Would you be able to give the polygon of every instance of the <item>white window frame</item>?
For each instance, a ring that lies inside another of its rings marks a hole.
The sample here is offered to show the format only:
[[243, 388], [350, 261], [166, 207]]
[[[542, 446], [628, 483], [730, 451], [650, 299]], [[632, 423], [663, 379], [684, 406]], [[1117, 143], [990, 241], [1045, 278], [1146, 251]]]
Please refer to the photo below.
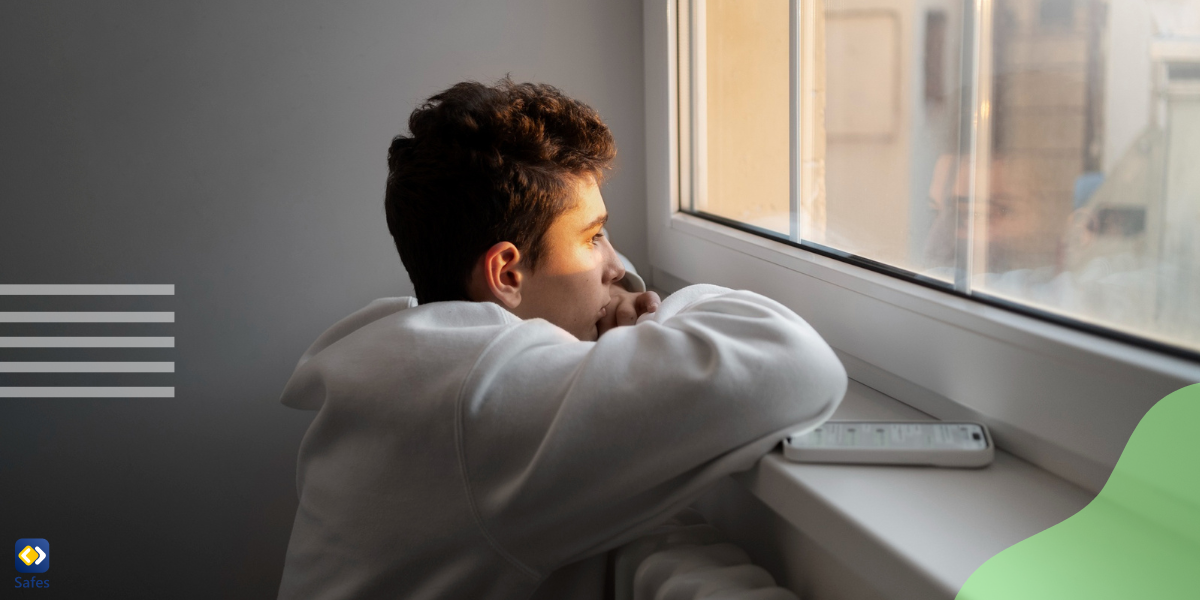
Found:
[[[1000, 447], [1095, 493], [1103, 486], [1135, 426], [1155, 402], [1175, 390], [1200, 380], [1199, 363], [1016, 313], [886, 275], [678, 211], [681, 181], [677, 33], [678, 0], [644, 0], [644, 25], [648, 238], [652, 282], [666, 289], [673, 282], [705, 282], [756, 291], [786, 304], [813, 325], [841, 356], [851, 377], [941, 419], [975, 419], [989, 424]], [[791, 0], [793, 31], [805, 31], [803, 18], [811, 18], [811, 0]], [[797, 119], [796, 92], [792, 93], [792, 120]], [[792, 160], [794, 191], [798, 185], [796, 160]], [[798, 78], [796, 66], [792, 67], [793, 91]]]

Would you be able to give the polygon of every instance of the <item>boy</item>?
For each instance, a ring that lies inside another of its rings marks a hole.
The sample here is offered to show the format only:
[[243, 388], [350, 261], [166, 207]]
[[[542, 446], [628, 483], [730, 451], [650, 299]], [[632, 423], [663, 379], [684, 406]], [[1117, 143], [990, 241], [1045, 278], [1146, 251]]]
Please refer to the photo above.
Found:
[[617, 150], [611, 135], [594, 110], [549, 86], [504, 81], [492, 86], [463, 82], [429, 99], [410, 116], [411, 136], [398, 136], [391, 145], [385, 204], [389, 228], [415, 288], [416, 298], [380, 299], [334, 325], [307, 350], [282, 396], [285, 405], [319, 411], [300, 448], [298, 478], [299, 501], [279, 597], [283, 598], [527, 599], [553, 570], [633, 540], [685, 507], [714, 480], [750, 466], [791, 431], [814, 426], [829, 417], [846, 390], [846, 374], [832, 351], [812, 328], [786, 307], [757, 294], [706, 285], [689, 286], [660, 302], [626, 268], [602, 232], [607, 213], [598, 187]]

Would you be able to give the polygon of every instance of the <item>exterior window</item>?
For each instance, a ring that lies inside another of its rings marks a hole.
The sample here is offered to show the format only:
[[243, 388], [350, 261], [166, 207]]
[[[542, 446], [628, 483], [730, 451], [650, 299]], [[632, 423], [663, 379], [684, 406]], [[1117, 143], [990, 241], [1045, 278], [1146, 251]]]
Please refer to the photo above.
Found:
[[953, 293], [1192, 358], [1200, 357], [1200, 164], [1200, 0], [983, 0], [977, 3], [932, 0], [906, 4], [869, 0], [681, 0], [679, 7], [680, 210]]

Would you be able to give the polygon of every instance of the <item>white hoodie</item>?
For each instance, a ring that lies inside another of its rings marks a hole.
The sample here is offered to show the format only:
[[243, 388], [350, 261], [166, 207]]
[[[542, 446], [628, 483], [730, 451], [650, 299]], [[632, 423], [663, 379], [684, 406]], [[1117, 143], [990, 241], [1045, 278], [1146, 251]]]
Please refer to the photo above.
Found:
[[302, 442], [298, 462], [299, 503], [286, 558], [279, 598], [520, 599], [528, 598], [547, 575], [559, 567], [626, 543], [671, 517], [721, 476], [749, 468], [789, 432], [811, 428], [828, 418], [846, 391], [846, 372], [830, 348], [806, 322], [781, 304], [752, 292], [696, 284], [673, 294], [635, 325], [612, 329], [595, 342], [583, 342], [543, 319], [522, 320], [495, 303], [441, 302], [418, 306], [413, 298], [382, 298], [339, 322], [319, 337], [302, 358], [282, 397], [285, 406], [319, 411]]

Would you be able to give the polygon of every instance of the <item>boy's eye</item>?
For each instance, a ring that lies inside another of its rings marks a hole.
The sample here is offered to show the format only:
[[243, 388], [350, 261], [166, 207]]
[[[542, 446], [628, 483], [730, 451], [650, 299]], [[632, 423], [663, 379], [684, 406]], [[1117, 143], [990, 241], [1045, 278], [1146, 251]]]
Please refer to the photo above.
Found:
[[604, 234], [602, 232], [594, 235], [592, 238], [593, 243], [597, 242], [599, 239], [603, 238]]

